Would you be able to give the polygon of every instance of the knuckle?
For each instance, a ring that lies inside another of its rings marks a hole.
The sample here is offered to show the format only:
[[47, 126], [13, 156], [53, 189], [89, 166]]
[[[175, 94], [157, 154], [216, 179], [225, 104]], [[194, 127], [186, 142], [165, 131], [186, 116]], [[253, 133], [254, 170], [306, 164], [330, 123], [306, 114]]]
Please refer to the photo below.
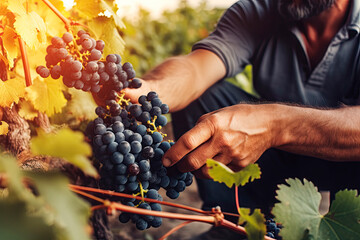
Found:
[[200, 159], [194, 156], [191, 156], [187, 158], [188, 162], [187, 160], [187, 168], [191, 171], [198, 169], [202, 166], [201, 161]]
[[191, 150], [195, 147], [195, 136], [191, 135], [186, 135], [188, 136], [184, 136], [183, 141], [184, 146], [188, 149]]

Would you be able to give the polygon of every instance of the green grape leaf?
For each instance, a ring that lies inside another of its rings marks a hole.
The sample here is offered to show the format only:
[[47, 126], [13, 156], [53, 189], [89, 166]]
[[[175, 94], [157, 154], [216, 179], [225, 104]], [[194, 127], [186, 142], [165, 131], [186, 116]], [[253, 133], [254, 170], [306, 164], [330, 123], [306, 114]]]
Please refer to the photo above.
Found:
[[208, 159], [206, 164], [207, 164], [209, 174], [213, 179], [213, 180], [221, 183], [224, 182], [230, 189], [234, 183], [237, 186], [241, 185], [242, 186], [243, 186], [250, 181], [250, 182], [260, 178], [261, 172], [259, 167], [258, 164], [251, 164], [247, 166], [239, 172], [235, 172], [233, 171], [225, 165], [221, 163], [211, 159]]
[[46, 209], [50, 211], [53, 215], [51, 220], [54, 221], [58, 229], [57, 234], [62, 239], [90, 239], [89, 235], [87, 234], [86, 229], [90, 215], [90, 205], [75, 194], [69, 190], [68, 183], [69, 185], [68, 179], [60, 173], [52, 172], [46, 172], [42, 173], [38, 172], [28, 172], [26, 174], [35, 184], [37, 190], [46, 204]]
[[263, 215], [260, 211], [260, 209], [255, 209], [251, 215], [250, 212], [251, 212], [249, 208], [239, 208], [238, 210], [240, 215], [238, 224], [240, 225], [246, 223], [245, 225], [245, 229], [247, 234], [248, 240], [263, 240], [266, 233], [266, 230], [265, 219]]
[[276, 203], [272, 211], [275, 216], [276, 221], [283, 224], [284, 228], [280, 231], [284, 239], [295, 240], [303, 239], [305, 235], [305, 230], [312, 230], [318, 228], [322, 216], [318, 211], [321, 199], [321, 196], [316, 187], [310, 182], [304, 179], [304, 184], [298, 179], [287, 179], [286, 182], [288, 185], [283, 184], [279, 186], [279, 190], [277, 190], [277, 198], [281, 203]]
[[64, 128], [55, 133], [51, 133], [47, 134], [41, 131], [38, 132], [38, 136], [31, 139], [31, 150], [34, 154], [43, 155], [48, 155], [62, 158], [68, 161], [78, 167], [87, 174], [91, 176], [97, 177], [98, 174], [96, 170], [93, 166], [88, 158], [91, 154], [91, 149], [90, 145], [85, 142], [84, 136], [81, 132], [77, 132], [70, 130], [72, 129]]
[[124, 50], [125, 46], [125, 43], [118, 32], [116, 25], [113, 18], [108, 18], [104, 16], [98, 16], [100, 17], [93, 18], [88, 24], [89, 28], [93, 31], [96, 36], [97, 39], [102, 39], [105, 43], [104, 56], [114, 53], [122, 54]]
[[6, 200], [0, 198], [0, 239], [23, 240], [55, 239], [57, 239], [57, 235], [54, 228], [51, 227], [47, 224], [45, 219], [39, 216], [32, 214], [27, 214], [28, 210], [27, 202], [20, 200], [16, 200], [4, 199]]
[[317, 239], [327, 239], [331, 240], [333, 239], [356, 240], [360, 239], [360, 196], [358, 196], [357, 190], [344, 190], [336, 193], [335, 200], [331, 203], [330, 210], [322, 219], [319, 227]]
[[304, 184], [298, 179], [286, 179], [287, 185], [280, 185], [277, 194], [277, 199], [281, 202], [275, 204], [273, 211], [276, 221], [282, 223], [284, 227], [280, 233], [284, 239], [295, 240], [300, 239], [309, 240], [307, 239], [322, 240], [324, 239], [333, 240], [344, 239], [342, 240], [360, 239], [360, 198], [355, 190], [345, 190], [337, 193], [335, 199], [332, 203], [329, 212], [324, 216], [320, 214], [319, 209], [321, 196], [316, 187], [310, 182], [304, 179]]

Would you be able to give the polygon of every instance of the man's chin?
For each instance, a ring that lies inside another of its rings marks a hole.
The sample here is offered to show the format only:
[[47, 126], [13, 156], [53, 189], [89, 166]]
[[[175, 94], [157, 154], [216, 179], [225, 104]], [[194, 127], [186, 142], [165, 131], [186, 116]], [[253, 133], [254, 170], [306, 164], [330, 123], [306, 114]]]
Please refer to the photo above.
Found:
[[335, 0], [296, 0], [278, 0], [278, 10], [280, 14], [281, 15], [286, 19], [292, 21], [297, 21], [309, 18], [315, 16], [319, 15], [322, 12], [328, 9], [334, 4]]

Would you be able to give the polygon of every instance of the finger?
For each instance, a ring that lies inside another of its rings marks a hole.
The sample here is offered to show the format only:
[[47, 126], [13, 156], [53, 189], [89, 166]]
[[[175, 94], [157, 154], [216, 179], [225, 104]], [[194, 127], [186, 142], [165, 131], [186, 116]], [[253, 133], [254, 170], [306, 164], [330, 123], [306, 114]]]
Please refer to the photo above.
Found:
[[149, 84], [149, 83], [143, 80], [142, 81], [142, 86], [139, 88], [125, 88], [125, 98], [128, 99], [133, 103], [138, 103], [138, 98], [142, 95], [147, 95], [147, 93], [151, 91]]
[[219, 149], [218, 149], [216, 145], [212, 144], [211, 141], [207, 141], [194, 150], [184, 157], [183, 156], [182, 160], [177, 163], [177, 167], [181, 172], [185, 172], [194, 171], [200, 168], [205, 164], [206, 164], [206, 159], [211, 158], [217, 154]]
[[167, 167], [172, 166], [185, 156], [205, 142], [210, 139], [214, 132], [214, 128], [210, 121], [202, 121], [193, 128], [187, 132], [168, 150], [164, 156], [163, 161], [164, 166]]

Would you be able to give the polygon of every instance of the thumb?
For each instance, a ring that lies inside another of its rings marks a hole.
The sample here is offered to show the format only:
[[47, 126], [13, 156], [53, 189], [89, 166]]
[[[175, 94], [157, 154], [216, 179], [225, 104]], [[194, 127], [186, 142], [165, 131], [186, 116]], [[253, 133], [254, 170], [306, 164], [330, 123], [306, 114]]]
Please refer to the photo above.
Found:
[[138, 103], [138, 100], [141, 95], [147, 95], [147, 93], [151, 91], [149, 83], [147, 81], [141, 80], [142, 84], [140, 88], [128, 88], [124, 89], [125, 91], [125, 98], [128, 99], [133, 103]]

